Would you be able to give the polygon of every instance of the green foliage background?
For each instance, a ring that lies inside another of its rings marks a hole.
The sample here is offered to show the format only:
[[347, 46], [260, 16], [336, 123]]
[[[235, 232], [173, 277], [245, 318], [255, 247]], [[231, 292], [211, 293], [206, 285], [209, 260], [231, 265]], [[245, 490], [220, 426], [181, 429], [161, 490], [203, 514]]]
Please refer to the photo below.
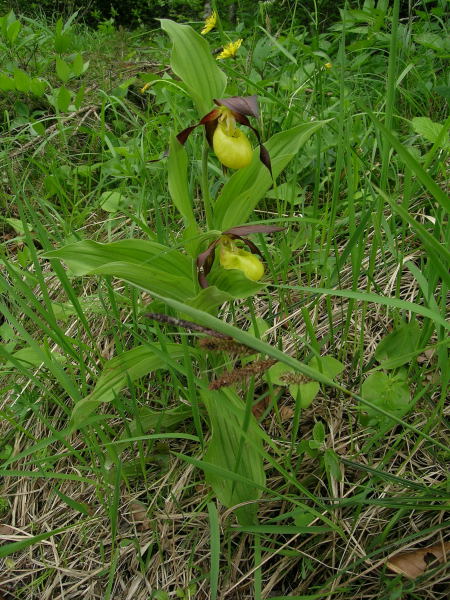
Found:
[[[6, 13], [12, 8], [17, 14], [34, 15], [43, 13], [50, 19], [69, 15], [77, 11], [86, 22], [93, 25], [103, 20], [113, 18], [116, 24], [126, 27], [135, 27], [141, 25], [158, 26], [157, 19], [170, 18], [178, 21], [201, 20], [205, 12], [212, 3], [203, 0], [72, 0], [0, 0], [0, 14]], [[286, 16], [293, 17], [297, 25], [305, 21], [306, 16], [317, 8], [320, 22], [325, 23], [337, 15], [340, 7], [344, 6], [344, 1], [316, 0], [308, 0], [300, 2], [296, 0], [260, 0], [257, 4], [269, 15], [273, 26], [278, 27], [285, 25]], [[223, 21], [239, 20], [250, 26], [255, 16], [255, 0], [218, 0], [216, 4]]]

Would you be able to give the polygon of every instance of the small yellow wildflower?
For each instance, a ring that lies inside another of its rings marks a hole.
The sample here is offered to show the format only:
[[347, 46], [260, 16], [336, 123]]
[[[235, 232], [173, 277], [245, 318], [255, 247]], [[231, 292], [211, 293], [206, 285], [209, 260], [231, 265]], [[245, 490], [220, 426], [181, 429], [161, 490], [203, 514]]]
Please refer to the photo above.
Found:
[[324, 64], [325, 69], [330, 70], [331, 70], [333, 66], [331, 62], [328, 62]]
[[231, 42], [226, 45], [221, 52], [217, 57], [217, 60], [226, 59], [226, 58], [235, 57], [235, 56], [243, 41], [243, 39], [239, 39], [234, 42]]
[[215, 27], [217, 20], [217, 15], [216, 11], [213, 11], [212, 14], [207, 17], [205, 21], [205, 24], [201, 32], [202, 36], [208, 33]]

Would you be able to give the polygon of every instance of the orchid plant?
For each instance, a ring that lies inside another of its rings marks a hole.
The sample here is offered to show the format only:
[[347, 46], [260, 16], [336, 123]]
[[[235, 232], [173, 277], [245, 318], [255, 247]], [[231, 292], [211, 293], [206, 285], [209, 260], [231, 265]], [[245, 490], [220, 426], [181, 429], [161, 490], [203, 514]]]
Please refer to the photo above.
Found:
[[[311, 135], [323, 126], [324, 122], [298, 123], [288, 131], [280, 131], [262, 144], [259, 125], [260, 111], [256, 95], [226, 97], [227, 75], [218, 65], [205, 38], [191, 27], [162, 19], [162, 27], [172, 40], [171, 69], [182, 82], [199, 114], [199, 120], [171, 138], [167, 158], [169, 194], [184, 223], [183, 239], [185, 251], [158, 243], [153, 239], [131, 239], [105, 244], [82, 240], [46, 254], [50, 259], [63, 259], [76, 277], [89, 274], [115, 276], [136, 286], [173, 309], [194, 311], [197, 316], [216, 314], [224, 302], [252, 296], [270, 282], [264, 279], [264, 266], [260, 249], [247, 237], [253, 234], [277, 234], [284, 226], [261, 223], [246, 224], [254, 209], [292, 158]], [[254, 481], [256, 487], [220, 480], [209, 480], [218, 497], [228, 506], [258, 498], [265, 476], [258, 444], [263, 443], [256, 422], [247, 429], [256, 440], [254, 446], [239, 450], [244, 413], [241, 401], [233, 390], [210, 392], [202, 394], [213, 432], [207, 456], [209, 460], [224, 467], [237, 469], [244, 480]], [[159, 352], [148, 343], [123, 353], [109, 362], [91, 394], [76, 404], [72, 418], [73, 428], [82, 427], [91, 413], [103, 402], [110, 402], [128, 382], [164, 366]], [[188, 177], [189, 158], [184, 147], [191, 133], [199, 126], [204, 126], [205, 136], [200, 182], [206, 225], [195, 210]], [[224, 184], [211, 186], [211, 172], [208, 158], [211, 148], [226, 170]], [[186, 347], [173, 343], [167, 350], [172, 360], [186, 356]], [[238, 515], [241, 522], [254, 523], [254, 506], [240, 509]], [[256, 137], [259, 147], [254, 149], [240, 126], [248, 127]], [[201, 33], [205, 34], [215, 27], [217, 15], [212, 15]], [[216, 435], [224, 421], [228, 427]], [[211, 189], [219, 190], [214, 197], [210, 197]], [[235, 55], [240, 41], [230, 53]], [[214, 402], [220, 398], [227, 402]]]

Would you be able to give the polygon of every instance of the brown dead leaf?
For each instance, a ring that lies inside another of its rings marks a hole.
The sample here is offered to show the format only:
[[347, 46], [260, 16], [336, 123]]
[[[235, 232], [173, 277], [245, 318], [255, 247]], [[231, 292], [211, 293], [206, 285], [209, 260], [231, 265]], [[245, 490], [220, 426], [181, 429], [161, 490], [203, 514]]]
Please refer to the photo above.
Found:
[[265, 396], [264, 398], [257, 403], [252, 407], [252, 412], [256, 419], [260, 419], [263, 415], [270, 403], [270, 399], [269, 396]]
[[397, 573], [405, 576], [411, 579], [414, 579], [424, 574], [429, 569], [434, 568], [440, 564], [450, 559], [450, 542], [438, 544], [424, 548], [418, 549], [414, 551], [402, 552], [395, 555], [388, 559], [387, 564], [388, 568]]
[[12, 534], [16, 534], [17, 533], [15, 529], [9, 525], [5, 524], [0, 524], [0, 535], [5, 536]]
[[293, 419], [294, 413], [294, 409], [290, 406], [282, 406], [280, 410], [280, 417], [282, 422], [290, 421]]
[[147, 514], [147, 507], [141, 502], [137, 500], [133, 500], [130, 504], [130, 511], [131, 517], [138, 530], [143, 531], [148, 531], [151, 527], [151, 522]]

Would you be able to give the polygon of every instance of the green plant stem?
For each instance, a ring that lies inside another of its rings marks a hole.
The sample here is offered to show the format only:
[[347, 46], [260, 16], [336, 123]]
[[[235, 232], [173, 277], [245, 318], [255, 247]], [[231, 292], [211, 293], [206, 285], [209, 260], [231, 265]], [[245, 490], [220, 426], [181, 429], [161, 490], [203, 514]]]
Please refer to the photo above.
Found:
[[205, 139], [203, 148], [202, 157], [202, 164], [201, 185], [202, 197], [204, 206], [207, 228], [208, 230], [212, 228], [213, 223], [213, 219], [211, 203], [211, 199], [209, 190], [208, 169], [208, 159], [209, 147], [206, 139]]

